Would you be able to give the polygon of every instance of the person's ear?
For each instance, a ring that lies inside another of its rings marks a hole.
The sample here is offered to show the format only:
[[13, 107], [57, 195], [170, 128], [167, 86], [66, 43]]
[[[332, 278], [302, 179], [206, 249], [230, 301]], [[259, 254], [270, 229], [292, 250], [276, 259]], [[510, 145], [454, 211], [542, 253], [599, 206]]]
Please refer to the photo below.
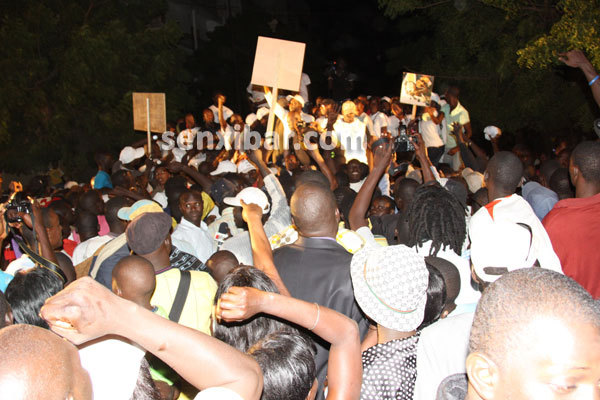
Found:
[[571, 182], [575, 187], [577, 184], [577, 182], [580, 175], [580, 171], [579, 168], [572, 163], [569, 169], [569, 173]]
[[6, 311], [5, 318], [5, 326], [11, 325], [14, 323], [14, 319], [12, 310], [10, 309]]
[[113, 293], [120, 297], [122, 297], [122, 292], [116, 280], [117, 279], [112, 279], [111, 288]]
[[335, 213], [336, 221], [339, 225], [340, 219], [340, 213], [339, 209], [336, 208]]
[[476, 352], [471, 354], [467, 357], [466, 364], [466, 370], [468, 377], [469, 383], [477, 393], [481, 399], [493, 399], [499, 382], [499, 371], [497, 365], [485, 355], [481, 353]]
[[489, 183], [488, 184], [489, 178], [489, 174], [487, 170], [485, 170], [484, 175], [484, 183], [486, 187], [487, 187]]

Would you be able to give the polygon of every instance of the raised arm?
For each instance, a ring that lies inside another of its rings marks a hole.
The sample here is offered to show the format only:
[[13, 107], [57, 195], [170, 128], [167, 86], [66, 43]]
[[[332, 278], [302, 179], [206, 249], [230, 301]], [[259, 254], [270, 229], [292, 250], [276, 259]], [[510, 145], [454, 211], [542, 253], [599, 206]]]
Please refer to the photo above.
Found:
[[196, 170], [196, 169], [178, 162], [172, 162], [167, 165], [167, 169], [172, 173], [182, 172], [192, 178], [196, 183], [200, 184], [205, 192], [209, 194], [212, 185], [212, 181], [208, 177]]
[[423, 175], [423, 181], [424, 183], [433, 181], [437, 180], [432, 170], [433, 165], [428, 157], [427, 153], [427, 149], [420, 133], [416, 132], [411, 135], [409, 139], [413, 144], [415, 148], [415, 154], [421, 166], [421, 170]]
[[[39, 251], [37, 248], [33, 248], [34, 251], [47, 260], [58, 266], [58, 261], [50, 243], [43, 221], [42, 212], [39, 204], [36, 199], [32, 204], [32, 208], [33, 222], [30, 214], [22, 214], [23, 221], [28, 226], [35, 231], [39, 245]], [[32, 246], [37, 246], [37, 243], [32, 243]]]
[[584, 74], [592, 92], [592, 94], [597, 104], [600, 106], [600, 79], [597, 79], [598, 74], [593, 66], [581, 50], [572, 50], [568, 52], [560, 54], [559, 60], [560, 60], [569, 66], [579, 68]]
[[393, 144], [390, 140], [381, 145], [376, 147], [373, 151], [373, 168], [367, 177], [364, 183], [360, 189], [349, 213], [349, 218], [350, 228], [355, 231], [360, 228], [368, 225], [365, 215], [369, 207], [373, 193], [381, 177], [389, 167], [392, 153]]
[[264, 272], [275, 284], [281, 293], [287, 296], [291, 295], [282, 280], [274, 264], [270, 243], [263, 228], [262, 221], [262, 210], [257, 204], [247, 204], [241, 201], [243, 210], [242, 214], [243, 218], [247, 223], [251, 242], [252, 251], [254, 262], [254, 267]]
[[217, 104], [218, 110], [218, 117], [220, 126], [223, 131], [225, 131], [228, 125], [224, 117], [223, 106], [225, 102], [225, 96], [221, 95], [218, 95], [217, 101], [218, 105]]
[[338, 186], [338, 184], [334, 174], [327, 164], [319, 151], [317, 146], [313, 147], [306, 150], [313, 159], [314, 159], [322, 173], [326, 176], [330, 183], [330, 188], [333, 192]]
[[[224, 387], [234, 391], [247, 400], [259, 400], [262, 392], [262, 376], [259, 365], [249, 356], [220, 341], [201, 332], [170, 321], [117, 296], [89, 277], [84, 277], [74, 282], [61, 292], [47, 300], [41, 311], [41, 315], [48, 323], [51, 330], [76, 344], [80, 344], [108, 334], [113, 334], [122, 336], [135, 342], [161, 359], [192, 385], [201, 390], [211, 387]], [[204, 366], [200, 374], [197, 366]]]
[[220, 299], [220, 309], [216, 311], [218, 316], [226, 321], [237, 321], [246, 319], [260, 312], [284, 319], [309, 330], [331, 344], [328, 363], [328, 392], [327, 399], [359, 399], [362, 380], [362, 368], [359, 331], [356, 322], [340, 313], [326, 307], [274, 293], [264, 292], [254, 288], [231, 287], [228, 292], [223, 294]]

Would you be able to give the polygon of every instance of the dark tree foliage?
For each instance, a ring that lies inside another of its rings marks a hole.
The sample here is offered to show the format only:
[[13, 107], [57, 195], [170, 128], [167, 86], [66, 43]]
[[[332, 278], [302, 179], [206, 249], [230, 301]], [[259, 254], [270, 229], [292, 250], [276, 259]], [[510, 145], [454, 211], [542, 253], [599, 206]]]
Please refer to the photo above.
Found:
[[100, 150], [117, 151], [121, 146], [138, 138], [132, 128], [132, 91], [166, 92], [168, 117], [174, 118], [182, 108], [191, 106], [186, 87], [189, 75], [182, 66], [185, 56], [177, 46], [181, 33], [177, 25], [163, 20], [167, 5], [165, 0], [85, 0], [65, 1], [3, 0], [1, 4], [0, 45], [0, 170], [21, 172], [48, 167], [48, 163], [60, 161], [66, 170], [80, 174], [79, 179], [90, 177], [82, 171], [93, 167], [93, 152]]
[[[448, 84], [458, 84], [462, 89], [461, 101], [471, 113], [473, 132], [481, 138], [481, 131], [487, 125], [497, 125], [505, 131], [505, 147], [509, 147], [515, 142], [523, 142], [540, 151], [549, 150], [556, 138], [569, 136], [576, 140], [583, 135], [592, 135], [592, 121], [599, 114], [584, 77], [580, 71], [561, 65], [557, 59], [559, 52], [578, 47], [588, 51], [591, 60], [597, 59], [598, 39], [588, 42], [588, 47], [583, 46], [585, 38], [592, 38], [598, 31], [589, 29], [589, 20], [599, 13], [597, 5], [594, 12], [590, 12], [590, 4], [599, 4], [596, 0], [537, 1], [501, 0], [444, 0], [438, 1], [392, 0], [378, 0], [382, 10], [397, 23], [397, 36], [409, 40], [402, 40], [388, 51], [387, 72], [406, 70], [436, 75], [435, 90], [442, 92]], [[579, 29], [563, 30], [566, 21]], [[572, 10], [578, 4], [579, 10]]]

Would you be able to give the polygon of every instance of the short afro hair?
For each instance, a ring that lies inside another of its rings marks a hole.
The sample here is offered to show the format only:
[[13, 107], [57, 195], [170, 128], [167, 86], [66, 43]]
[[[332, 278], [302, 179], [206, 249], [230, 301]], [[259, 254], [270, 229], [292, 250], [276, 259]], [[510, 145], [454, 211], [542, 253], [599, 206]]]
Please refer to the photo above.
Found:
[[502, 151], [495, 154], [490, 160], [487, 166], [486, 172], [488, 173], [488, 178], [499, 188], [509, 192], [514, 192], [519, 184], [523, 175], [523, 165], [520, 159], [516, 155], [511, 152], [506, 151]]
[[479, 352], [486, 355], [502, 369], [509, 367], [511, 359], [518, 356], [531, 340], [535, 340], [527, 331], [530, 322], [541, 316], [547, 316], [556, 318], [569, 324], [575, 321], [589, 323], [600, 329], [600, 308], [589, 293], [575, 281], [568, 277], [550, 270], [535, 267], [516, 270], [505, 274], [486, 288], [478, 304], [475, 314], [470, 336], [469, 353]]
[[571, 160], [573, 163], [579, 170], [585, 180], [589, 182], [600, 183], [600, 142], [590, 141], [584, 141], [575, 147], [571, 155]]

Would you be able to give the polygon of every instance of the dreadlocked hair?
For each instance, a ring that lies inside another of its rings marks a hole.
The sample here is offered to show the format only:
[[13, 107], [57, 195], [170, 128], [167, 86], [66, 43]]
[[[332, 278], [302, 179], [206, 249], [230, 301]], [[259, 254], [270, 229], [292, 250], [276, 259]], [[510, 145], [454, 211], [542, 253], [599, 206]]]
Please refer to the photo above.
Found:
[[436, 256], [439, 250], [448, 246], [456, 253], [460, 255], [466, 235], [465, 209], [454, 195], [438, 184], [420, 186], [416, 191], [408, 211], [409, 233], [408, 245], [412, 247], [421, 245], [431, 239], [430, 256]]

